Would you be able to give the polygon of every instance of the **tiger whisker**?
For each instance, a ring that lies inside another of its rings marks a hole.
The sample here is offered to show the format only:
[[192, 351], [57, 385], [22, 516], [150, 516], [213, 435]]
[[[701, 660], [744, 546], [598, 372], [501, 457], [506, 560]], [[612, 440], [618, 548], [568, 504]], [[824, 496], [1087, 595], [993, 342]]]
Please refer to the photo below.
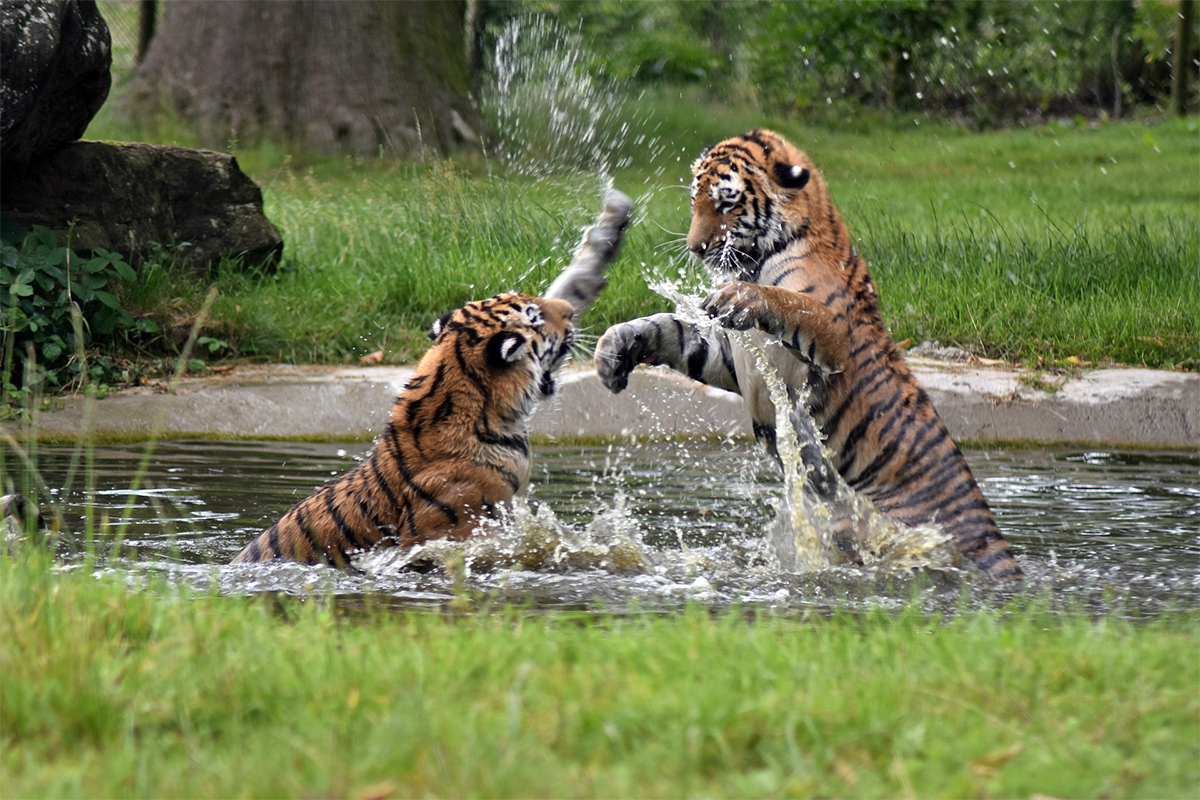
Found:
[[656, 221], [651, 223], [661, 231], [668, 234], [682, 238], [686, 236], [686, 232], [674, 231], [668, 229]]
[[657, 251], [672, 248], [679, 248], [679, 252], [684, 253], [686, 250], [686, 239], [680, 238], [682, 239], [668, 240], [655, 245], [653, 249]]

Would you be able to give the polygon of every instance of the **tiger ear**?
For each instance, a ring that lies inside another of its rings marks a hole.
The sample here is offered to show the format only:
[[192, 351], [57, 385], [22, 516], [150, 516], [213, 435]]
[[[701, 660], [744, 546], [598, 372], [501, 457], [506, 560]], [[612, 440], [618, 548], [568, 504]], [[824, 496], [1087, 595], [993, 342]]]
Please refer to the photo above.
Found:
[[513, 331], [504, 331], [497, 334], [490, 339], [486, 347], [486, 353], [488, 365], [494, 368], [506, 367], [520, 360], [524, 355], [528, 346], [528, 341], [524, 335]]
[[810, 179], [810, 171], [804, 167], [780, 162], [775, 164], [773, 170], [776, 181], [783, 188], [797, 191], [803, 189]]
[[434, 322], [428, 335], [431, 340], [436, 340], [445, 329], [454, 312], [447, 312]]

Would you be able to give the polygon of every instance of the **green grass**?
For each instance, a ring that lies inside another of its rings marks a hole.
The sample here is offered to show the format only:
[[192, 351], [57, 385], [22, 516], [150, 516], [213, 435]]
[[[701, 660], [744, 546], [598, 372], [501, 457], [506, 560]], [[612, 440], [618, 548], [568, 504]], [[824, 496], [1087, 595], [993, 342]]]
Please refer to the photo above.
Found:
[[[1197, 188], [1200, 146], [1196, 119], [1058, 126], [979, 133], [941, 124], [868, 115], [824, 125], [765, 118], [750, 110], [706, 105], [695, 97], [658, 96], [627, 107], [631, 131], [613, 145], [614, 184], [633, 196], [641, 208], [606, 292], [584, 321], [595, 334], [615, 322], [669, 307], [647, 288], [647, 279], [688, 272], [697, 283], [703, 279], [681, 253], [688, 222], [688, 164], [704, 145], [759, 124], [776, 127], [812, 154], [824, 172], [880, 287], [885, 317], [896, 338], [956, 343], [982, 355], [1032, 363], [1068, 360], [1196, 368], [1200, 358], [1200, 192]], [[536, 293], [553, 278], [596, 213], [603, 182], [596, 174], [537, 176], [515, 174], [479, 155], [419, 164], [344, 159], [304, 160], [268, 144], [238, 152], [243, 168], [264, 187], [266, 212], [284, 234], [286, 264], [274, 275], [224, 266], [212, 276], [221, 291], [209, 329], [242, 356], [302, 362], [348, 362], [381, 348], [391, 362], [411, 361], [424, 351], [426, 326], [444, 311], [476, 297], [514, 288]], [[168, 331], [185, 325], [208, 287], [161, 269], [151, 269], [127, 298], [136, 310], [156, 316]], [[133, 135], [103, 112], [89, 135], [116, 138]], [[158, 138], [187, 144], [187, 132], [167, 123]]]
[[1037, 611], [975, 612], [951, 620], [923, 618], [916, 610], [801, 620], [694, 610], [668, 616], [532, 616], [516, 612], [456, 615], [337, 610], [327, 600], [220, 598], [165, 585], [151, 576], [142, 590], [129, 591], [124, 578], [52, 570], [46, 557], [0, 557], [0, 732], [3, 796], [547, 796], [924, 796], [1191, 797], [1200, 786], [1200, 637], [1194, 613], [1140, 625]]

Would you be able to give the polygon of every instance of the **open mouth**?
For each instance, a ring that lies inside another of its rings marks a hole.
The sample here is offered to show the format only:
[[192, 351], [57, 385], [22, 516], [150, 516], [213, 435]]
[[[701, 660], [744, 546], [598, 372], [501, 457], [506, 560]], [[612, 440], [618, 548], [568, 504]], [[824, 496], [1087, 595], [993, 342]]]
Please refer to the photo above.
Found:
[[549, 364], [543, 372], [540, 384], [540, 389], [542, 396], [547, 397], [551, 396], [558, 389], [555, 379], [557, 372], [571, 359], [574, 336], [569, 334], [555, 350], [549, 360]]

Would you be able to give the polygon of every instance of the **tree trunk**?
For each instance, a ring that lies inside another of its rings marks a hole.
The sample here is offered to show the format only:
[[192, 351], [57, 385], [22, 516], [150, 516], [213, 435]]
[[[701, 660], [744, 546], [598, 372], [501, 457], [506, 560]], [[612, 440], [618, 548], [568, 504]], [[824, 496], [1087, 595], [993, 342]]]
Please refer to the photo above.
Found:
[[1188, 80], [1191, 69], [1192, 46], [1191, 37], [1195, 14], [1195, 0], [1181, 0], [1178, 14], [1173, 56], [1173, 68], [1171, 98], [1171, 108], [1174, 113], [1182, 116], [1187, 112], [1188, 92]]
[[268, 139], [308, 153], [411, 156], [432, 152], [443, 154], [466, 142], [475, 143], [482, 126], [469, 96], [469, 76], [463, 49], [465, 3], [460, 1], [426, 0], [419, 2], [378, 2], [366, 0], [191, 0], [164, 4], [151, 46], [126, 96], [126, 108], [138, 123], [151, 126], [164, 109], [191, 125], [203, 145], [224, 149]]
[[139, 6], [138, 37], [136, 57], [136, 63], [139, 65], [143, 63], [148, 52], [149, 45], [153, 38], [157, 19], [157, 0], [140, 0]]

